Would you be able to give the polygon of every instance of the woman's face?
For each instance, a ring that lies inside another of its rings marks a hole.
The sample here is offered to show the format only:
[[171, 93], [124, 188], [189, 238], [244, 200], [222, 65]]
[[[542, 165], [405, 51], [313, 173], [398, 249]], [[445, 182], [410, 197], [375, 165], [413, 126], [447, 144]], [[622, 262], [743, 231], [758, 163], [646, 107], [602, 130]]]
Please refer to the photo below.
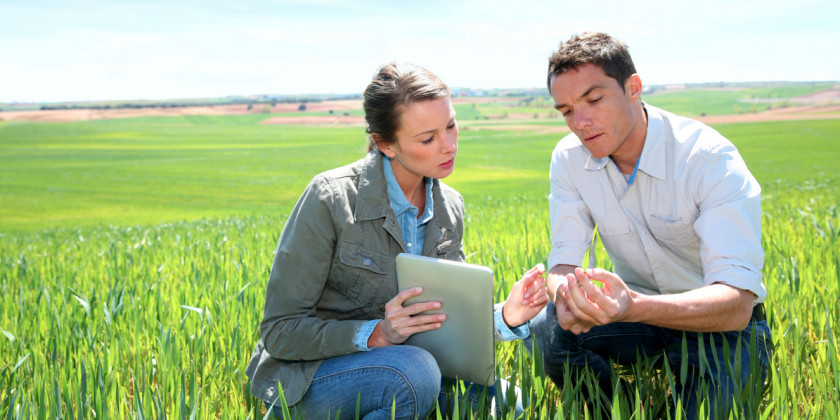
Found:
[[405, 107], [401, 117], [399, 128], [396, 133], [396, 141], [391, 144], [378, 143], [378, 148], [390, 158], [396, 179], [403, 187], [420, 181], [425, 177], [441, 179], [452, 173], [457, 149], [458, 126], [455, 117], [455, 111], [448, 96], [435, 99], [413, 103]]

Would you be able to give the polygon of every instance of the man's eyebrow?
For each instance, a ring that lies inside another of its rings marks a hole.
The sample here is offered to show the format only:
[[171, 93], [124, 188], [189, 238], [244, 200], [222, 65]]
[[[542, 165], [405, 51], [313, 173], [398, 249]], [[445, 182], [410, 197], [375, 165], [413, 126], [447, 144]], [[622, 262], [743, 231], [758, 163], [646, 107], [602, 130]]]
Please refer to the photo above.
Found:
[[[600, 84], [595, 84], [589, 87], [584, 93], [579, 96], [579, 99], [585, 98], [595, 90], [600, 88], [604, 88], [606, 86], [605, 85], [598, 83]], [[555, 104], [554, 108], [558, 110], [563, 107], [564, 107], [568, 106], [565, 104], [561, 103], [559, 104]]]

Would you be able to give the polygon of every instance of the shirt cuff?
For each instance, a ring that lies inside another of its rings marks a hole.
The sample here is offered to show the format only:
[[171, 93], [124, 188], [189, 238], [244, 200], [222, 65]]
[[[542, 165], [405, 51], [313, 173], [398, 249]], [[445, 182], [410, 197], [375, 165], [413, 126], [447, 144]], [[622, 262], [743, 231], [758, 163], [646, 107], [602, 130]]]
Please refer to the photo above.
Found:
[[374, 330], [376, 326], [382, 320], [371, 320], [364, 323], [360, 329], [356, 333], [354, 340], [355, 347], [360, 351], [369, 351], [370, 349], [367, 345], [368, 341]]
[[502, 308], [500, 307], [494, 311], [494, 321], [496, 328], [503, 340], [508, 341], [527, 338], [530, 334], [529, 326], [527, 322], [519, 326], [513, 327], [508, 327], [503, 318], [502, 313]]

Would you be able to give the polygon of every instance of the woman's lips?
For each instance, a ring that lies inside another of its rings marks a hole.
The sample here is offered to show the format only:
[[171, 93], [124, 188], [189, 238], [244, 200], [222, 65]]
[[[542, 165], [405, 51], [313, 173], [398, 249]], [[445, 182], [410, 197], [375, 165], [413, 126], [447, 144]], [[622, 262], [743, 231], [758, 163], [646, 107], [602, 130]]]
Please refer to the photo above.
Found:
[[444, 163], [439, 165], [441, 168], [445, 169], [449, 169], [453, 167], [454, 163], [454, 158]]

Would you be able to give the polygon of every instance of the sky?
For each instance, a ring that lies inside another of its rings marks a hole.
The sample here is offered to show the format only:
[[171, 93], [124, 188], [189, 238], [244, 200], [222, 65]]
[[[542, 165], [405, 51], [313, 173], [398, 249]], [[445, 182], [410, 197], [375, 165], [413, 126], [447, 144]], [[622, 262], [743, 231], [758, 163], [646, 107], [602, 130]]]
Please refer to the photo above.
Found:
[[621, 0], [577, 1], [557, 0], [425, 0], [421, 1], [311, 0], [185, 0], [0, 0], [0, 102], [48, 102], [98, 100], [145, 100], [273, 94], [361, 93], [378, 67], [393, 60], [406, 61], [428, 68], [451, 86], [478, 89], [544, 87], [547, 59], [560, 42], [577, 33], [601, 30], [627, 43], [643, 84], [764, 81], [839, 81], [840, 73], [840, 0], [709, 0], [699, 1]]

